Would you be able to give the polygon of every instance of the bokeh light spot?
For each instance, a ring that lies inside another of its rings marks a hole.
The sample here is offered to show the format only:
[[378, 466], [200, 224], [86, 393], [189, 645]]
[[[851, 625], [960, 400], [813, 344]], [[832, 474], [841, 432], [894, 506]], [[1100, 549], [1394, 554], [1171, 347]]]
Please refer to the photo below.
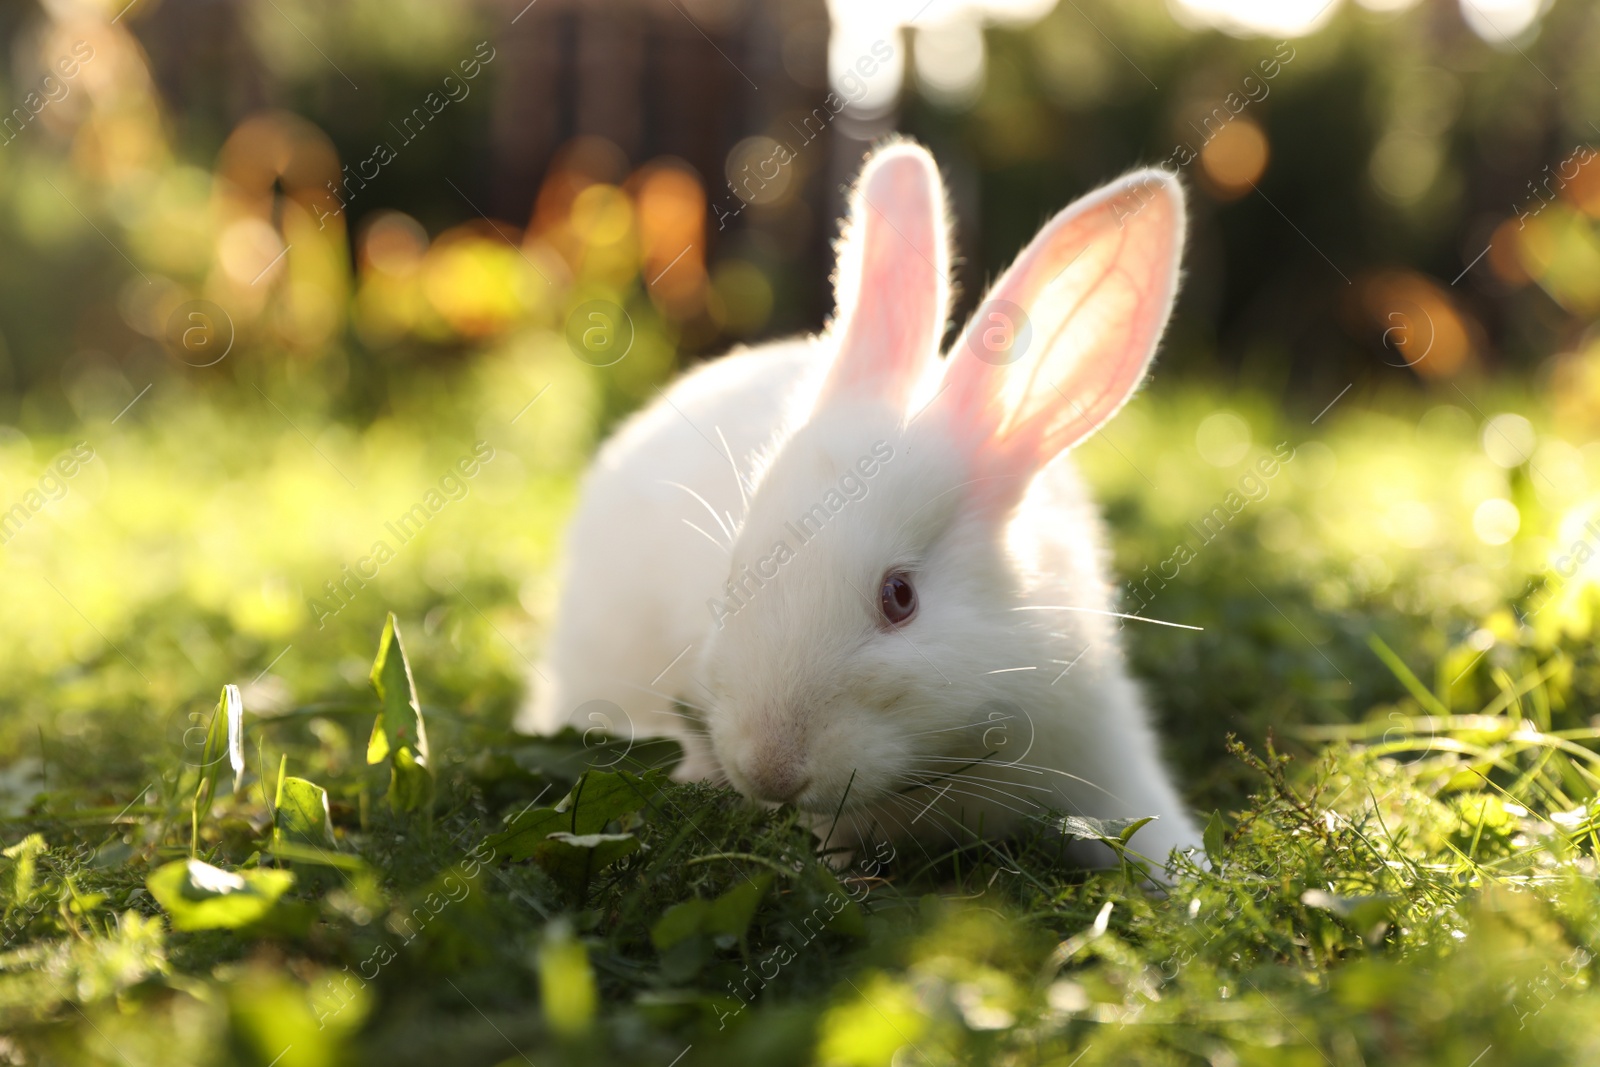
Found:
[[1485, 425], [1481, 437], [1483, 447], [1490, 460], [1498, 466], [1508, 469], [1518, 467], [1530, 459], [1536, 446], [1537, 436], [1531, 422], [1523, 416], [1513, 413], [1504, 413], [1493, 416]]
[[1248, 453], [1251, 442], [1251, 431], [1247, 422], [1232, 411], [1223, 410], [1212, 414], [1202, 421], [1196, 431], [1196, 446], [1202, 458], [1208, 463], [1217, 467], [1227, 467], [1238, 463]]
[[1519, 530], [1521, 523], [1520, 513], [1511, 501], [1501, 498], [1490, 498], [1481, 502], [1474, 511], [1472, 523], [1475, 534], [1484, 544], [1499, 545], [1507, 543]]
[[1202, 149], [1200, 160], [1203, 174], [1215, 192], [1225, 199], [1237, 198], [1248, 192], [1266, 170], [1270, 152], [1267, 137], [1259, 125], [1247, 117], [1239, 117], [1228, 123]]

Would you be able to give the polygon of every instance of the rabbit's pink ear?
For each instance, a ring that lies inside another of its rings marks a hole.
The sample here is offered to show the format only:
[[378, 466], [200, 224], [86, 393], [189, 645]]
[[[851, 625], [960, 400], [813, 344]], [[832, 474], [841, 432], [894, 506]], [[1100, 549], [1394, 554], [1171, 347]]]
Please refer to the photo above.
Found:
[[952, 431], [974, 452], [976, 473], [1001, 497], [1017, 498], [1034, 471], [1060, 452], [1080, 442], [1109, 420], [1137, 389], [1153, 357], [1174, 301], [1184, 236], [1185, 214], [1182, 187], [1171, 173], [1154, 169], [1135, 172], [1075, 202], [1050, 221], [997, 283], [949, 355], [935, 405], [945, 412]]
[[833, 329], [838, 351], [822, 392], [823, 400], [872, 399], [903, 409], [920, 375], [936, 356], [947, 314], [949, 259], [943, 193], [936, 165], [930, 155], [918, 146], [901, 142], [876, 152], [867, 162], [852, 196], [848, 228], [842, 243], [836, 279], [837, 310]]

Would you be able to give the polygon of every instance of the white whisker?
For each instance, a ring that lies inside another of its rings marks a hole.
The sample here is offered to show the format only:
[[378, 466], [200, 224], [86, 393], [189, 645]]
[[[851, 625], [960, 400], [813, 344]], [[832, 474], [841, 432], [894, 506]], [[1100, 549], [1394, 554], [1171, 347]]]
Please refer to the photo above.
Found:
[[903, 736], [910, 737], [918, 737], [929, 736], [951, 732], [957, 732], [986, 726], [991, 727], [999, 723], [1013, 720], [1014, 716], [1007, 716], [1001, 719], [989, 719], [953, 726], [909, 733]]
[[[942, 788], [942, 795], [956, 795], [965, 796], [976, 801], [1001, 807], [1016, 814], [1025, 816], [1033, 812], [1044, 810], [1044, 806], [1023, 797], [1018, 797], [1000, 790], [996, 790], [1008, 799], [1030, 805], [1031, 812], [1003, 802], [999, 799], [956, 787], [952, 778], [949, 785]], [[926, 788], [941, 791], [937, 783], [929, 783]]]
[[719, 542], [706, 531], [685, 517], [683, 523], [702, 535], [720, 551], [731, 558], [731, 554], [728, 547]]
[[1051, 605], [1031, 606], [1012, 607], [1012, 611], [1049, 611], [1053, 610], [1086, 613], [1119, 618], [1196, 631], [1204, 631], [1202, 627], [1155, 619], [1137, 615], [1078, 606]]
[[[989, 766], [1001, 767], [1029, 771], [1034, 773], [1058, 775], [1077, 782], [1096, 790], [1119, 803], [1126, 803], [1122, 798], [1097, 783], [1074, 774], [1055, 768], [1024, 763], [996, 762]], [[971, 763], [970, 759], [965, 760], [949, 757], [919, 757], [921, 761]]]
[[732, 452], [720, 427], [714, 427], [727, 458], [739, 492], [744, 512], [748, 515], [749, 503], [744, 481], [739, 472], [737, 464], [734, 459]]
[[[977, 781], [1003, 781], [1021, 788], [1045, 792], [1054, 792], [1047, 786], [1018, 782], [1011, 782], [1005, 779], [980, 776], [974, 771], [991, 770], [1002, 771], [1015, 768], [1013, 764], [985, 760], [959, 759], [943, 757], [923, 757], [913, 759], [912, 763], [956, 763], [965, 765], [953, 771], [947, 771], [934, 768], [924, 773], [941, 775], [941, 780], [945, 777], [965, 777]], [[1027, 773], [1039, 773], [1028, 769]]]
[[662, 479], [662, 484], [682, 489], [707, 510], [731, 545], [733, 534], [730, 526], [726, 524], [709, 502], [699, 493], [690, 487], [678, 482]]
[[[881, 814], [884, 818], [892, 820], [900, 832], [901, 839], [912, 842], [923, 854], [925, 858], [932, 862], [931, 856], [906, 823], [899, 818], [889, 809], [880, 807], [873, 810], [875, 815]], [[891, 795], [891, 800], [901, 801], [905, 798], [896, 797]]]
[[693, 716], [680, 712], [663, 709], [658, 709], [655, 713], [669, 716], [681, 719], [697, 728], [696, 732], [709, 736], [709, 733], [702, 721]]
[[[996, 766], [1036, 771], [1039, 769], [1029, 764], [1019, 764], [987, 758], [959, 757], [945, 756], [921, 756], [912, 758], [914, 762], [930, 762], [953, 763], [981, 766]], [[992, 758], [996, 753], [989, 753]]]
[[[926, 811], [925, 815], [929, 818], [930, 824], [939, 828], [955, 847], [960, 847], [963, 835], [970, 839], [973, 835], [973, 831], [963, 823], [959, 817], [934, 805]], [[898, 795], [895, 800], [908, 811], [923, 811], [924, 803], [905, 795]], [[929, 855], [929, 863], [934, 862]]]
[[1002, 785], [1046, 794], [1055, 795], [1055, 791], [1047, 786], [1017, 782], [977, 775], [967, 771], [958, 770], [949, 772], [931, 772], [935, 777], [920, 779], [915, 775], [901, 775], [902, 780], [917, 782], [930, 788], [937, 786], [940, 782], [961, 780], [997, 788]]
[[632, 683], [625, 682], [621, 683], [628, 688], [650, 695], [674, 704], [679, 704], [704, 714], [709, 714], [709, 709], [677, 696], [648, 687]]

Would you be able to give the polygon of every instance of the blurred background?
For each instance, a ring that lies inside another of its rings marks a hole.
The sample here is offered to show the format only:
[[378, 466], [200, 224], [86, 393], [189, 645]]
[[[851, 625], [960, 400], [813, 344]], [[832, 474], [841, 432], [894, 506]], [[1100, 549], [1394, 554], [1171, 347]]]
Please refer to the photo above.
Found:
[[[152, 716], [173, 723], [231, 679], [263, 715], [362, 678], [386, 610], [414, 620], [442, 702], [506, 716], [548, 622], [559, 528], [594, 442], [679, 370], [734, 346], [823, 327], [842, 194], [871, 143], [900, 132], [931, 146], [950, 185], [960, 253], [958, 323], [1043, 220], [1076, 197], [1137, 164], [1175, 168], [1192, 192], [1186, 285], [1151, 387], [1082, 457], [1118, 529], [1117, 567], [1130, 584], [1172, 554], [1174, 539], [1229, 491], [1254, 453], [1294, 441], [1294, 473], [1149, 609], [1156, 615], [1222, 624], [1182, 643], [1142, 628], [1134, 649], [1148, 675], [1210, 679], [1161, 694], [1168, 715], [1229, 712], [1240, 724], [1361, 715], [1397, 690], [1388, 673], [1348, 675], [1340, 649], [1370, 660], [1369, 629], [1433, 656], [1477, 656], [1520, 625], [1505, 611], [1541, 589], [1577, 604], [1581, 587], [1550, 564], [1583, 533], [1600, 473], [1600, 163], [1600, 8], [1581, 0], [460, 0], [21, 0], [0, 7], [0, 568], [7, 599], [0, 664], [0, 733], [30, 752], [18, 796], [46, 772], [53, 736], [70, 752], [138, 752]], [[1242, 628], [1229, 606], [1231, 559], [1286, 608]], [[426, 531], [374, 562], [389, 522], [432, 494]], [[432, 490], [481, 441], [494, 453], [456, 499]], [[600, 359], [581, 341], [594, 307], [613, 309], [609, 354]], [[1222, 744], [1215, 730], [1188, 758], [1201, 773]]]
[[[841, 193], [870, 143], [897, 130], [928, 143], [943, 163], [958, 217], [963, 314], [1043, 219], [1082, 191], [1139, 163], [1174, 166], [1197, 194], [1186, 289], [1160, 373], [1240, 376], [1315, 409], [1343, 385], [1403, 385], [1494, 371], [1582, 375], [1590, 322], [1600, 306], [1600, 167], [1583, 167], [1600, 113], [1600, 17], [1589, 4], [1510, 0], [1013, 0], [852, 3], [847, 0], [578, 0], [312, 3], [299, 0], [47, 0], [0, 11], [7, 109], [0, 154], [0, 419], [30, 430], [115, 412], [152, 380], [213, 389], [265, 374], [314, 378], [342, 416], [372, 418], [394, 380], [558, 333], [571, 306], [599, 293], [627, 307], [642, 336], [633, 364], [603, 375], [608, 405], [631, 407], [668, 368], [744, 342], [822, 327]], [[223, 311], [235, 346], [225, 362], [194, 373], [170, 354], [172, 312], [198, 298]]]
[[[626, 407], [675, 351], [685, 363], [736, 343], [820, 328], [830, 307], [827, 274], [842, 188], [875, 138], [900, 130], [933, 146], [950, 182], [963, 254], [961, 316], [1044, 218], [1087, 188], [1141, 162], [1175, 166], [1198, 193], [1184, 304], [1161, 373], [1239, 374], [1315, 404], [1351, 381], [1404, 383], [1498, 370], [1552, 373], [1579, 359], [1600, 298], [1600, 169], [1582, 166], [1598, 137], [1600, 18], [1590, 5], [1529, 0], [1192, 0], [827, 3], [822, 0], [569, 0], [321, 4], [296, 0], [56, 0], [8, 5], [0, 16], [8, 100], [0, 164], [0, 232], [9, 251], [0, 279], [0, 419], [59, 427], [171, 375], [204, 387], [289, 364], [318, 378], [343, 413], [370, 419], [391, 379], [559, 328], [574, 299], [604, 290], [630, 309], [647, 338], [637, 372], [605, 376]], [[191, 298], [216, 303], [238, 335], [229, 365], [190, 375], [163, 348], [171, 313]]]

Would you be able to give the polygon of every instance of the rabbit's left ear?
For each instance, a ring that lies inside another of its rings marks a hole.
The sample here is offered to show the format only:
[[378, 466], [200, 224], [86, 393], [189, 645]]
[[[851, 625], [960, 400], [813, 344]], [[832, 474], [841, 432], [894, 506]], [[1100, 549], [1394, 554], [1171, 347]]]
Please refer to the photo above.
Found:
[[836, 278], [837, 311], [834, 329], [837, 351], [822, 392], [823, 401], [853, 399], [879, 401], [903, 410], [918, 379], [936, 356], [947, 315], [949, 258], [944, 196], [936, 165], [926, 150], [904, 141], [878, 151], [868, 160], [852, 196], [849, 224], [842, 244]]
[[947, 358], [941, 389], [932, 404], [945, 411], [950, 429], [974, 457], [974, 474], [1002, 498], [1018, 499], [1031, 475], [1058, 453], [1081, 442], [1111, 418], [1138, 388], [1152, 359], [1174, 302], [1184, 237], [1185, 213], [1182, 187], [1171, 173], [1154, 169], [1135, 172], [1079, 200], [1052, 219], [999, 280]]

